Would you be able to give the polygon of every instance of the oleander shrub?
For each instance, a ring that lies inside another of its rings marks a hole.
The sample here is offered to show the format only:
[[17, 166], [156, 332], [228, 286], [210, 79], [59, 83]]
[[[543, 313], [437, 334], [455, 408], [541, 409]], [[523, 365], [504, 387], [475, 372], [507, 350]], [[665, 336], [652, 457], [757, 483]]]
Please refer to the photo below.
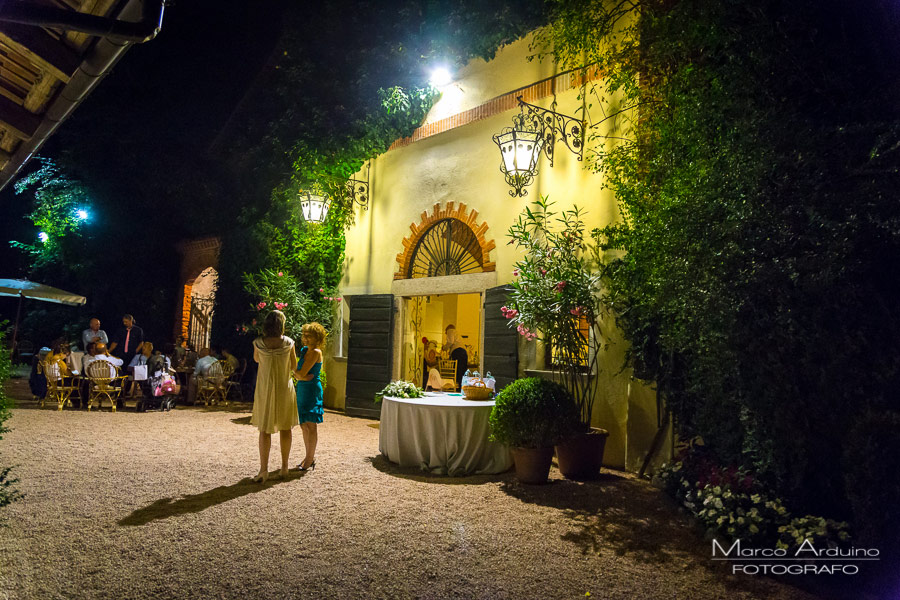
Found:
[[552, 446], [579, 430], [580, 420], [580, 412], [576, 403], [571, 394], [562, 385], [548, 380], [533, 377], [516, 380], [502, 389], [497, 396], [489, 419], [491, 431], [490, 439], [513, 447], [535, 448]]

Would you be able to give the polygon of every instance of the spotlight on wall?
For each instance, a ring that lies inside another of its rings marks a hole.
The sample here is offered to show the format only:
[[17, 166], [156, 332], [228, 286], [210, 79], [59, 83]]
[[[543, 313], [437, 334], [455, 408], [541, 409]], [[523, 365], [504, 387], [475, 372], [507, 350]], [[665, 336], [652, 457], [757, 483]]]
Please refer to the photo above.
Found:
[[430, 85], [436, 88], [439, 88], [448, 85], [452, 80], [452, 76], [449, 70], [445, 67], [437, 67], [432, 69], [429, 81]]

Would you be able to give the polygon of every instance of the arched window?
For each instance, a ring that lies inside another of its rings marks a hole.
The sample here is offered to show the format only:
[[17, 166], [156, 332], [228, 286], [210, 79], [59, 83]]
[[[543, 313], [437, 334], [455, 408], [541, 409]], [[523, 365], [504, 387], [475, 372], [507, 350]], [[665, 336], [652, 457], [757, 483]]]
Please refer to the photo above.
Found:
[[446, 218], [436, 222], [419, 238], [410, 260], [407, 278], [414, 278], [442, 276], [484, 272], [484, 259], [481, 245], [471, 228], [458, 219]]

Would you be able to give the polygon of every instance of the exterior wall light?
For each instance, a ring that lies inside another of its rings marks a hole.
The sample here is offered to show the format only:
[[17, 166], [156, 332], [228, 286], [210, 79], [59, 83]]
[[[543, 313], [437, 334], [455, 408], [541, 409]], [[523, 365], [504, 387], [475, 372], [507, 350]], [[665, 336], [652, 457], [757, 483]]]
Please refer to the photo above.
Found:
[[38, 237], [39, 241], [43, 243], [47, 243], [49, 240], [49, 235], [45, 232], [42, 231], [38, 233]]
[[531, 184], [538, 171], [538, 164], [541, 153], [546, 154], [552, 168], [554, 157], [554, 148], [556, 140], [560, 138], [580, 162], [583, 158], [584, 136], [584, 121], [527, 103], [518, 97], [520, 113], [513, 118], [513, 126], [506, 128], [492, 138], [501, 151], [502, 160], [500, 169], [509, 185], [513, 188], [509, 193], [512, 197], [528, 195], [524, 187]]
[[301, 210], [304, 218], [307, 222], [319, 224], [324, 222], [327, 217], [331, 202], [331, 198], [324, 192], [317, 181], [307, 190], [301, 190], [300, 195]]

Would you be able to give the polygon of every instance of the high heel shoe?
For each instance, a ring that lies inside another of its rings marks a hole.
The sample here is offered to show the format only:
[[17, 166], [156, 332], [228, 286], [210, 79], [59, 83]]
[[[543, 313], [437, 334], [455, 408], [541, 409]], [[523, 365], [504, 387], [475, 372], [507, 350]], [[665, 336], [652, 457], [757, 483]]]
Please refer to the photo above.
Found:
[[310, 471], [315, 469], [316, 463], [314, 460], [308, 467], [303, 467], [302, 463], [298, 465], [297, 469], [302, 472], [306, 471]]

